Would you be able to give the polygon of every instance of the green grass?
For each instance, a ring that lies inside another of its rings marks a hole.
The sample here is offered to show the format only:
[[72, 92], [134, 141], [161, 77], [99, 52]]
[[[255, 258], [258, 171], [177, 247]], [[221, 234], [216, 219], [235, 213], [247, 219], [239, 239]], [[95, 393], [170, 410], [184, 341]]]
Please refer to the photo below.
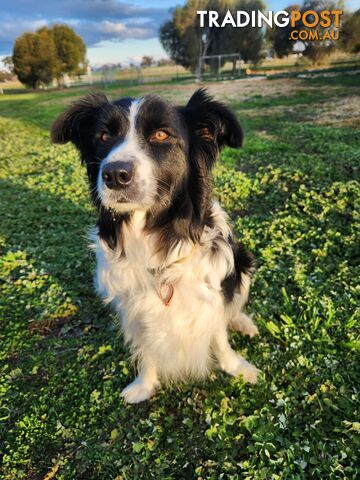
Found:
[[[229, 213], [239, 238], [257, 255], [258, 267], [248, 310], [253, 313], [261, 335], [251, 340], [233, 333], [232, 344], [264, 372], [255, 387], [216, 371], [207, 382], [161, 390], [149, 402], [136, 406], [124, 405], [119, 391], [132, 379], [134, 372], [111, 313], [94, 295], [92, 284], [93, 255], [87, 248], [86, 232], [96, 218], [88, 200], [86, 179], [73, 148], [50, 146], [49, 125], [70, 98], [84, 93], [83, 89], [63, 92], [5, 95], [0, 98], [0, 450], [1, 459], [0, 478], [6, 480], [55, 478], [65, 480], [202, 479], [359, 479], [359, 437], [359, 319], [356, 314], [358, 281], [359, 185], [360, 134], [356, 120], [349, 122], [345, 112], [333, 125], [318, 121], [317, 112], [341, 99], [359, 103], [356, 76], [303, 81], [291, 94], [268, 97], [262, 93], [233, 105], [246, 130], [247, 142], [242, 151], [226, 150], [214, 174], [215, 193]], [[110, 94], [138, 95], [141, 88], [110, 90]], [[153, 86], [159, 94], [164, 86]]]

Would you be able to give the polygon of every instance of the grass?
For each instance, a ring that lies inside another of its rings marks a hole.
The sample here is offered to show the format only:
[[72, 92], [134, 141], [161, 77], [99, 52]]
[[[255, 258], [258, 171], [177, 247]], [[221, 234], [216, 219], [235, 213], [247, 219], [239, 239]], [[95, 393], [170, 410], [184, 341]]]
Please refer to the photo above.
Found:
[[[358, 249], [360, 188], [358, 182], [360, 151], [358, 76], [308, 80], [295, 83], [292, 92], [270, 96], [263, 94], [271, 81], [262, 81], [255, 95], [232, 103], [245, 128], [247, 143], [242, 151], [226, 150], [214, 174], [215, 193], [231, 216], [237, 234], [255, 254], [259, 263], [249, 306], [260, 329], [260, 337], [250, 340], [233, 333], [232, 344], [264, 372], [258, 385], [250, 386], [217, 372], [204, 384], [182, 385], [177, 390], [162, 389], [151, 401], [137, 406], [124, 405], [119, 392], [132, 378], [134, 372], [110, 311], [95, 298], [92, 286], [93, 257], [87, 248], [86, 232], [96, 216], [89, 204], [85, 176], [72, 147], [53, 147], [49, 141], [49, 124], [71, 98], [85, 92], [81, 89], [63, 92], [4, 95], [0, 98], [0, 379], [0, 478], [5, 480], [22, 479], [118, 479], [257, 479], [356, 479], [360, 477], [359, 360], [360, 348], [357, 285], [359, 274]], [[155, 85], [151, 90], [172, 98], [180, 97], [180, 93]], [[110, 90], [113, 95], [138, 95], [141, 88]], [[337, 107], [339, 101], [355, 105], [353, 116]]]

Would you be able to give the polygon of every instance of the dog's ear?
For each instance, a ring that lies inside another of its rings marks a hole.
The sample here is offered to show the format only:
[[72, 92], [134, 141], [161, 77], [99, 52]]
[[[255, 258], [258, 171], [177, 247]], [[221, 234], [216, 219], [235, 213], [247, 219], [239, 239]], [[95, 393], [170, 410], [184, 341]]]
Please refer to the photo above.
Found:
[[243, 131], [236, 117], [227, 106], [215, 100], [203, 89], [199, 89], [193, 94], [185, 108], [182, 111], [185, 117], [190, 130], [191, 135], [195, 137], [196, 142], [203, 151], [208, 166], [211, 167], [216, 159], [219, 152], [224, 146], [238, 148], [242, 146], [243, 140]]
[[59, 144], [64, 144], [71, 141], [76, 147], [80, 149], [82, 141], [90, 133], [95, 122], [97, 112], [102, 108], [110, 103], [105, 94], [98, 92], [86, 96], [75, 102], [56, 119], [51, 130], [51, 142]]

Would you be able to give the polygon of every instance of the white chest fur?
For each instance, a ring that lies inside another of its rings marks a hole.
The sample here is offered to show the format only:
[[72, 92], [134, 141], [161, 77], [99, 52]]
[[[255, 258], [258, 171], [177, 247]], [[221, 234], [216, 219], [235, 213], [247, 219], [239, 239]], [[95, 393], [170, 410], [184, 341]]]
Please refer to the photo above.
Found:
[[[141, 363], [148, 357], [155, 359], [157, 370], [163, 377], [174, 378], [189, 376], [202, 376], [206, 374], [209, 366], [211, 341], [219, 323], [225, 321], [223, 297], [221, 291], [221, 282], [233, 268], [233, 258], [231, 248], [227, 242], [220, 241], [215, 253], [212, 247], [217, 238], [228, 238], [231, 232], [226, 222], [226, 216], [219, 206], [213, 205], [214, 227], [204, 231], [201, 244], [180, 243], [165, 260], [156, 252], [156, 234], [144, 234], [144, 212], [136, 212], [129, 223], [123, 227], [122, 233], [124, 254], [118, 249], [112, 250], [97, 235], [93, 236], [97, 258], [96, 285], [98, 292], [106, 302], [112, 302], [119, 313], [125, 340], [130, 343], [134, 355]], [[171, 286], [175, 292], [167, 307], [159, 294], [161, 284]]]

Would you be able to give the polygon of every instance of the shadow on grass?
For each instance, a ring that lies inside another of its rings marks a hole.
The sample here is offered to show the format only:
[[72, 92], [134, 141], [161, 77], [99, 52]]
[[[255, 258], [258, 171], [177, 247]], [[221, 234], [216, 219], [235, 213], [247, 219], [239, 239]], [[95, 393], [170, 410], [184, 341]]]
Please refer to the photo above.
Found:
[[94, 216], [87, 210], [76, 204], [45, 191], [32, 190], [18, 183], [14, 183], [9, 180], [0, 180], [0, 234], [4, 237], [9, 248], [22, 250], [26, 252], [37, 265], [66, 285], [73, 287], [78, 284], [88, 283], [86, 280], [91, 262], [87, 246], [88, 242], [86, 238], [88, 228], [94, 223]]
[[[2, 347], [0, 358], [4, 361], [0, 370], [6, 385], [7, 371], [18, 372], [11, 381], [7, 395], [9, 400], [8, 416], [0, 429], [0, 442], [5, 448], [6, 442], [12, 442], [21, 428], [16, 425], [24, 412], [31, 416], [34, 407], [45, 411], [48, 417], [43, 423], [42, 435], [46, 431], [55, 433], [52, 442], [46, 443], [46, 461], [40, 447], [32, 446], [23, 457], [30, 455], [43, 471], [44, 476], [49, 467], [52, 455], [63, 448], [63, 440], [56, 437], [56, 412], [64, 402], [67, 411], [75, 414], [85, 396], [90, 398], [91, 391], [101, 384], [101, 374], [93, 372], [91, 366], [77, 353], [84, 347], [94, 355], [104, 344], [110, 344], [116, 359], [124, 357], [124, 348], [116, 325], [110, 317], [110, 312], [96, 296], [92, 283], [93, 255], [88, 249], [87, 230], [94, 220], [91, 214], [79, 205], [46, 192], [34, 191], [8, 180], [0, 180], [0, 261], [1, 265], [0, 336]], [[121, 389], [121, 379], [114, 379], [115, 388]], [[42, 332], [37, 326], [49, 325], [48, 331]], [[78, 394], [80, 388], [83, 394]]]
[[[43, 333], [47, 336], [57, 336], [61, 328], [67, 336], [82, 334], [83, 328], [96, 329], [101, 323], [105, 332], [105, 325], [110, 324], [109, 311], [96, 296], [93, 286], [94, 257], [88, 246], [87, 231], [95, 221], [90, 212], [71, 202], [46, 192], [32, 190], [7, 180], [0, 180], [0, 250], [2, 294], [0, 305], [2, 330], [9, 343], [6, 349], [12, 357], [22, 351], [32, 349], [34, 342], [31, 333]], [[39, 345], [48, 348], [45, 336]], [[12, 329], [21, 331], [20, 337], [12, 333]]]
[[[8, 328], [20, 328], [23, 332], [28, 331], [50, 335], [57, 335], [61, 327], [68, 335], [79, 334], [86, 325], [90, 328], [98, 328], [100, 323], [111, 323], [108, 310], [96, 296], [93, 286], [93, 274], [94, 262], [93, 253], [88, 249], [87, 231], [95, 222], [90, 212], [72, 202], [46, 192], [32, 190], [7, 180], [0, 180], [0, 235], [3, 244], [0, 248], [3, 278], [3, 292], [0, 306], [5, 333]], [[15, 344], [9, 347], [9, 351], [19, 351]]]

